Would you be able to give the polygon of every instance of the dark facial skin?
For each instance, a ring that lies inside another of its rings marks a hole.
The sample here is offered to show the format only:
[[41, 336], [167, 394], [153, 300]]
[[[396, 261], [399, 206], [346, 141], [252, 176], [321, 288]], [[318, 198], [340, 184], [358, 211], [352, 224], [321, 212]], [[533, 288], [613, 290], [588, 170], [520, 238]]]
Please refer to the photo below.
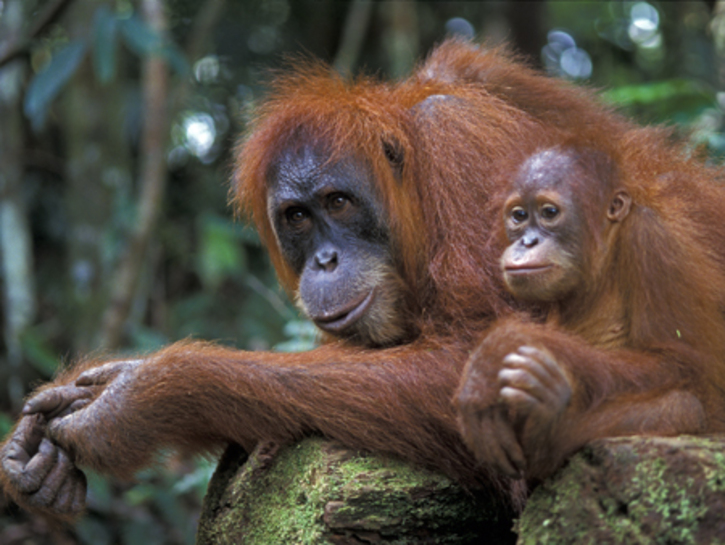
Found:
[[[518, 299], [542, 302], [561, 301], [583, 285], [590, 273], [584, 257], [595, 252], [588, 245], [593, 240], [588, 231], [590, 223], [583, 214], [599, 204], [584, 202], [582, 184], [595, 184], [608, 185], [606, 181], [591, 180], [592, 175], [587, 173], [572, 155], [558, 150], [549, 150], [533, 156], [524, 165], [504, 206], [504, 219], [507, 236], [510, 242], [501, 259], [501, 266], [507, 287]], [[606, 232], [609, 224], [621, 221], [629, 212], [631, 199], [625, 191], [617, 190], [611, 199], [608, 209], [600, 212], [602, 229]]]
[[361, 162], [351, 158], [334, 164], [327, 162], [325, 156], [303, 146], [300, 150], [284, 152], [271, 174], [268, 208], [282, 252], [300, 280], [297, 302], [302, 311], [321, 329], [336, 336], [347, 338], [366, 345], [386, 345], [400, 340], [404, 333], [401, 316], [403, 284], [395, 269], [390, 251], [389, 235], [385, 213], [374, 191], [374, 182], [368, 168]]

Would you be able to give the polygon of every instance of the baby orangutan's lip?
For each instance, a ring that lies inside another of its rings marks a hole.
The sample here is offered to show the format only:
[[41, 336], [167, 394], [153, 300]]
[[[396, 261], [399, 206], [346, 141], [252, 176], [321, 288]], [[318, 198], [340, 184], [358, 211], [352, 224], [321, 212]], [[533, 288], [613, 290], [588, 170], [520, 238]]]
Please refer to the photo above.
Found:
[[374, 298], [374, 288], [366, 294], [364, 294], [345, 307], [313, 318], [314, 323], [319, 327], [324, 330], [331, 333], [339, 333], [346, 329], [355, 323], [366, 313]]
[[552, 264], [536, 264], [526, 263], [528, 264], [516, 265], [507, 265], [505, 268], [505, 273], [509, 275], [519, 275], [536, 274], [548, 269], [552, 268]]

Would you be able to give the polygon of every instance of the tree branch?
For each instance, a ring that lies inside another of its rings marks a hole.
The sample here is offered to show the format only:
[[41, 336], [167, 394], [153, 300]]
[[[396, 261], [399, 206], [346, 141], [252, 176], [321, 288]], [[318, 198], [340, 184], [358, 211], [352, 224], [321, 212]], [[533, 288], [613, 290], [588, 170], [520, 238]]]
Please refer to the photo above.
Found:
[[[191, 84], [188, 79], [175, 87], [175, 97], [170, 101], [169, 76], [168, 67], [163, 58], [152, 56], [145, 61], [143, 78], [145, 107], [146, 111], [143, 133], [143, 152], [141, 174], [141, 191], [136, 229], [132, 235], [126, 255], [119, 267], [112, 285], [111, 302], [103, 318], [99, 344], [101, 349], [112, 349], [118, 346], [134, 299], [143, 262], [157, 219], [163, 196], [167, 174], [166, 147], [172, 111], [186, 101]], [[205, 43], [223, 10], [226, 0], [207, 0], [199, 10], [186, 55], [192, 61], [203, 54]], [[143, 0], [143, 7], [146, 20], [161, 36], [166, 32], [167, 22], [163, 10], [163, 0]]]
[[[158, 55], [150, 55], [144, 60], [143, 75], [143, 93], [145, 113], [142, 140], [142, 154], [140, 174], [140, 198], [137, 219], [127, 252], [118, 269], [112, 284], [111, 303], [103, 318], [99, 344], [102, 349], [112, 349], [118, 346], [137, 286], [141, 268], [152, 233], [156, 225], [167, 176], [166, 159], [166, 150], [169, 122], [167, 102], [169, 91], [169, 69], [165, 59]], [[162, 0], [143, 0], [142, 7], [145, 19], [156, 32], [164, 36], [167, 28], [167, 21]]]

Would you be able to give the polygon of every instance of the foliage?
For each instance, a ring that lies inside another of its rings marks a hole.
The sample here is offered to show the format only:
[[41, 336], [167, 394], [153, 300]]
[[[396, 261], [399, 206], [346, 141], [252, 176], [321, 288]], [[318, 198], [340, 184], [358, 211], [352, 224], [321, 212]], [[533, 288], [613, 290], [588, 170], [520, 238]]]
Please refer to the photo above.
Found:
[[167, 42], [134, 13], [113, 14], [108, 5], [102, 4], [96, 9], [91, 27], [87, 35], [80, 39], [74, 39], [60, 46], [53, 52], [50, 62], [30, 80], [25, 96], [24, 111], [36, 131], [42, 129], [50, 106], [77, 70], [90, 50], [96, 75], [99, 81], [104, 84], [111, 82], [116, 75], [117, 67], [117, 42], [121, 41], [133, 52], [140, 57], [151, 55], [162, 55], [180, 75], [184, 75], [190, 70], [183, 54], [175, 44]]
[[[711, 66], [722, 54], [722, 22], [701, 2], [544, 2], [531, 32], [515, 32], [520, 22], [514, 2], [392, 2], [368, 4], [368, 18], [346, 18], [361, 3], [330, 0], [165, 0], [171, 29], [165, 36], [152, 30], [141, 14], [141, 0], [74, 0], [64, 15], [32, 40], [23, 62], [30, 74], [22, 91], [23, 134], [12, 134], [26, 149], [16, 165], [2, 165], [4, 174], [16, 166], [23, 171], [21, 190], [32, 237], [37, 310], [33, 323], [18, 339], [23, 363], [19, 369], [0, 362], [0, 437], [8, 431], [14, 418], [5, 385], [9, 378], [20, 381], [26, 392], [55, 373], [59, 364], [97, 350], [103, 311], [108, 308], [111, 274], [123, 259], [139, 208], [137, 174], [141, 167], [141, 61], [154, 54], [172, 66], [173, 81], [167, 104], [173, 120], [166, 159], [168, 183], [161, 218], [146, 256], [120, 352], [146, 352], [177, 339], [193, 336], [251, 349], [307, 350], [318, 341], [313, 326], [301, 319], [286, 294], [281, 293], [255, 231], [231, 216], [227, 200], [235, 137], [245, 130], [249, 112], [262, 97], [268, 69], [282, 65], [286, 54], [314, 55], [345, 70], [399, 75], [448, 31], [469, 32], [494, 42], [498, 36], [520, 37], [516, 45], [539, 61], [542, 48], [549, 46], [546, 67], [553, 73], [600, 88], [606, 101], [643, 121], [674, 123], [715, 158], [725, 153], [720, 75]], [[158, 471], [142, 474], [134, 485], [90, 478], [90, 515], [62, 535], [69, 543], [193, 543], [195, 516], [212, 466], [208, 460], [183, 460], [170, 455], [160, 462]], [[0, 543], [5, 539], [4, 527], [51, 539], [54, 531], [10, 508], [0, 519]], [[362, 36], [361, 48], [338, 59], [338, 48], [351, 33]], [[630, 31], [651, 9], [649, 39]], [[27, 0], [0, 1], [0, 27], [10, 5]], [[0, 90], [6, 81], [11, 65], [0, 66]], [[32, 28], [33, 9], [22, 28]], [[6, 37], [0, 31], [0, 58]], [[16, 125], [5, 123], [0, 132]]]
[[86, 52], [86, 43], [74, 40], [70, 42], [56, 52], [47, 67], [33, 78], [28, 86], [24, 106], [24, 111], [27, 117], [31, 119], [32, 124], [35, 129], [42, 129], [47, 113], [48, 107], [78, 68]]

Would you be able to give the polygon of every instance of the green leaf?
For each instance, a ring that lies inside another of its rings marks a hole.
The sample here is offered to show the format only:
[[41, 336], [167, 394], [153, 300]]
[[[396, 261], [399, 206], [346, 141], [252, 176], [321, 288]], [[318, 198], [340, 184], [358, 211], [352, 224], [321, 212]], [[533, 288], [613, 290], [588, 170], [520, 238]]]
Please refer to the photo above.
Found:
[[96, 75], [99, 81], [104, 84], [109, 83], [115, 77], [116, 69], [116, 40], [117, 18], [106, 5], [102, 5], [96, 11], [94, 15], [93, 32], [92, 31], [93, 41], [93, 64]]
[[168, 537], [161, 526], [154, 520], [150, 518], [148, 519], [135, 519], [125, 521], [121, 528], [121, 545], [137, 545], [141, 544], [148, 545], [160, 545], [168, 542], [166, 538]]
[[100, 521], [89, 517], [84, 517], [75, 524], [75, 530], [82, 545], [111, 545], [113, 542], [109, 528]]
[[155, 31], [142, 20], [135, 15], [119, 21], [120, 29], [126, 44], [133, 52], [142, 57], [154, 53], [160, 52], [164, 44], [161, 35]]
[[715, 96], [699, 82], [685, 79], [674, 79], [670, 80], [637, 85], [622, 86], [602, 93], [602, 97], [609, 102], [621, 106], [629, 106], [638, 104], [645, 105], [675, 98], [690, 97], [701, 97], [711, 102]]
[[243, 242], [249, 246], [260, 247], [262, 246], [260, 238], [258, 233], [255, 228], [250, 225], [246, 225], [241, 228], [240, 233], [240, 237]]
[[216, 468], [216, 462], [203, 458], [196, 460], [195, 465], [197, 469], [185, 475], [173, 484], [172, 491], [174, 494], [181, 495], [193, 490], [196, 494], [199, 500], [203, 499], [212, 476]]
[[214, 216], [207, 216], [201, 221], [200, 231], [201, 247], [199, 255], [198, 269], [203, 283], [214, 289], [227, 277], [234, 276], [245, 272], [247, 267], [246, 254], [240, 240], [240, 236], [235, 224], [228, 220]]
[[10, 432], [14, 423], [12, 419], [8, 415], [4, 413], [0, 413], [0, 441], [2, 441], [6, 434]]
[[141, 505], [153, 498], [156, 493], [156, 489], [152, 483], [141, 483], [135, 485], [124, 493], [124, 498], [127, 503], [133, 506]]
[[47, 342], [46, 338], [35, 330], [31, 328], [23, 332], [21, 339], [22, 350], [28, 361], [35, 369], [47, 377], [52, 377], [55, 373], [59, 365], [60, 359]]
[[164, 520], [168, 523], [170, 527], [177, 528], [181, 528], [188, 524], [189, 520], [188, 514], [185, 510], [183, 504], [183, 500], [165, 488], [158, 488], [153, 498], [154, 505], [162, 515]]
[[162, 48], [161, 53], [167, 60], [172, 69], [179, 75], [184, 76], [190, 72], [190, 67], [184, 55], [178, 47], [172, 43]]
[[125, 42], [131, 51], [142, 57], [155, 54], [164, 57], [172, 68], [180, 75], [186, 75], [190, 70], [189, 64], [181, 51], [175, 44], [167, 42], [162, 35], [157, 32], [142, 20], [134, 15], [126, 19], [120, 20], [118, 23]]
[[164, 345], [169, 343], [169, 339], [162, 333], [151, 328], [139, 325], [131, 327], [129, 334], [132, 340], [132, 344], [135, 350], [145, 352], [159, 349]]
[[88, 486], [88, 491], [89, 503], [94, 511], [104, 513], [110, 513], [112, 509], [114, 499], [112, 490], [108, 478], [92, 471], [86, 471]]
[[50, 105], [71, 77], [75, 73], [84, 57], [87, 45], [84, 40], [73, 40], [53, 55], [52, 59], [45, 69], [35, 75], [29, 83], [24, 102], [24, 113], [30, 120], [34, 131], [42, 128]]
[[291, 338], [274, 346], [274, 350], [282, 352], [300, 352], [310, 350], [318, 346], [319, 332], [312, 322], [305, 320], [291, 320], [284, 325], [284, 335]]

